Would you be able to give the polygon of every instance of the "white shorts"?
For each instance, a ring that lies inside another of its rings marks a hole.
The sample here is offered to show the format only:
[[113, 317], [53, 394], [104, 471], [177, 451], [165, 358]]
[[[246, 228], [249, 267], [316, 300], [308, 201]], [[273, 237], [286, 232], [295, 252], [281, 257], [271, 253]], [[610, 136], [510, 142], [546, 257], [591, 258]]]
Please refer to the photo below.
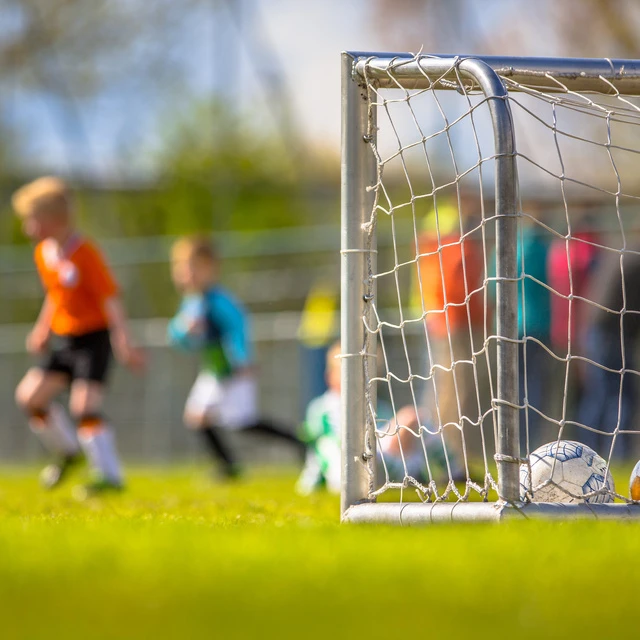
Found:
[[258, 418], [258, 396], [256, 380], [251, 376], [247, 375], [237, 376], [221, 380], [211, 373], [202, 372], [198, 376], [191, 390], [186, 403], [185, 412], [190, 415], [210, 420], [214, 425], [229, 429], [241, 429], [255, 423]]

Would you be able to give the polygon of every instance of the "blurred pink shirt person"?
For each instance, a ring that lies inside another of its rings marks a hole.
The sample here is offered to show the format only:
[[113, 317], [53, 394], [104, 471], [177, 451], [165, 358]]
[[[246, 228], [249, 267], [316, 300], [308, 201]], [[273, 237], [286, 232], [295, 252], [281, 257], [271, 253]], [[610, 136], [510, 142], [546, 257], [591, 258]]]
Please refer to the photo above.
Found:
[[[563, 239], [554, 240], [549, 249], [547, 263], [549, 286], [560, 295], [551, 295], [551, 342], [558, 355], [564, 356], [568, 350], [570, 301], [562, 296], [586, 296], [591, 270], [598, 253], [598, 248], [589, 243], [598, 243], [597, 233], [587, 231], [575, 233], [568, 243]], [[580, 300], [574, 300], [571, 310], [571, 332], [572, 354], [576, 354], [577, 349], [581, 344], [585, 330], [586, 314], [589, 305]]]

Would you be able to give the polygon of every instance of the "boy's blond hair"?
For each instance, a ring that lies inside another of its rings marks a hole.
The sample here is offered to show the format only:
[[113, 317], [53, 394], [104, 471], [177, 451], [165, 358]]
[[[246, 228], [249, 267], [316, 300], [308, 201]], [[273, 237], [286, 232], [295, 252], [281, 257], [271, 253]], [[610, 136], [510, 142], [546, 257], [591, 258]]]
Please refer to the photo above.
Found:
[[181, 262], [195, 259], [205, 261], [214, 264], [218, 262], [219, 258], [215, 247], [210, 238], [205, 235], [193, 235], [180, 238], [174, 242], [171, 251], [171, 258], [172, 262]]
[[29, 183], [17, 190], [12, 197], [12, 206], [17, 215], [21, 217], [29, 216], [36, 211], [51, 215], [63, 217], [71, 215], [71, 191], [65, 182], [58, 178], [50, 176], [46, 176]]

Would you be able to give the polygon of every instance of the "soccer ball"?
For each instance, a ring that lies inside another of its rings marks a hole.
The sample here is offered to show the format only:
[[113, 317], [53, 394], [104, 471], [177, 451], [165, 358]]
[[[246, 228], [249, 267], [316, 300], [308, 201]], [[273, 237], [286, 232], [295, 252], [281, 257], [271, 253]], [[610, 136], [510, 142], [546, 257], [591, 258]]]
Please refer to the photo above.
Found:
[[585, 498], [581, 496], [603, 489], [612, 493], [615, 491], [613, 479], [604, 460], [588, 446], [574, 441], [556, 441], [539, 447], [530, 456], [531, 477], [527, 463], [522, 465], [520, 471], [520, 491], [522, 500], [533, 492], [533, 501], [540, 502], [569, 503], [607, 503], [614, 501], [610, 493], [603, 493]]

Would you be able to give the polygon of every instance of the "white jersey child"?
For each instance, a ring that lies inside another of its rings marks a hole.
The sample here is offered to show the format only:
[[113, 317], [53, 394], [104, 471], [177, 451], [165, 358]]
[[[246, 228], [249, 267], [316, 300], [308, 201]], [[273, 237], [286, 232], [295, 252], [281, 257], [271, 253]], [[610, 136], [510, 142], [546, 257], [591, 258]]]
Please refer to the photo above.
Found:
[[[307, 410], [303, 433], [308, 446], [306, 462], [297, 484], [297, 491], [304, 495], [324, 486], [331, 492], [336, 493], [340, 491], [341, 474], [340, 417], [340, 392], [331, 389], [311, 402]], [[403, 448], [398, 447], [397, 427], [395, 420], [389, 420], [376, 430], [379, 467], [391, 482], [402, 482], [405, 476], [410, 476], [423, 483], [428, 482], [423, 442], [433, 470], [443, 472], [445, 462], [439, 437], [422, 434], [405, 438]]]
[[340, 424], [340, 392], [330, 389], [322, 395], [311, 401], [307, 409], [303, 430], [303, 439], [307, 444], [307, 452], [304, 467], [297, 484], [297, 492], [306, 495], [321, 487], [326, 486], [329, 491], [336, 493], [340, 492], [341, 470]]

